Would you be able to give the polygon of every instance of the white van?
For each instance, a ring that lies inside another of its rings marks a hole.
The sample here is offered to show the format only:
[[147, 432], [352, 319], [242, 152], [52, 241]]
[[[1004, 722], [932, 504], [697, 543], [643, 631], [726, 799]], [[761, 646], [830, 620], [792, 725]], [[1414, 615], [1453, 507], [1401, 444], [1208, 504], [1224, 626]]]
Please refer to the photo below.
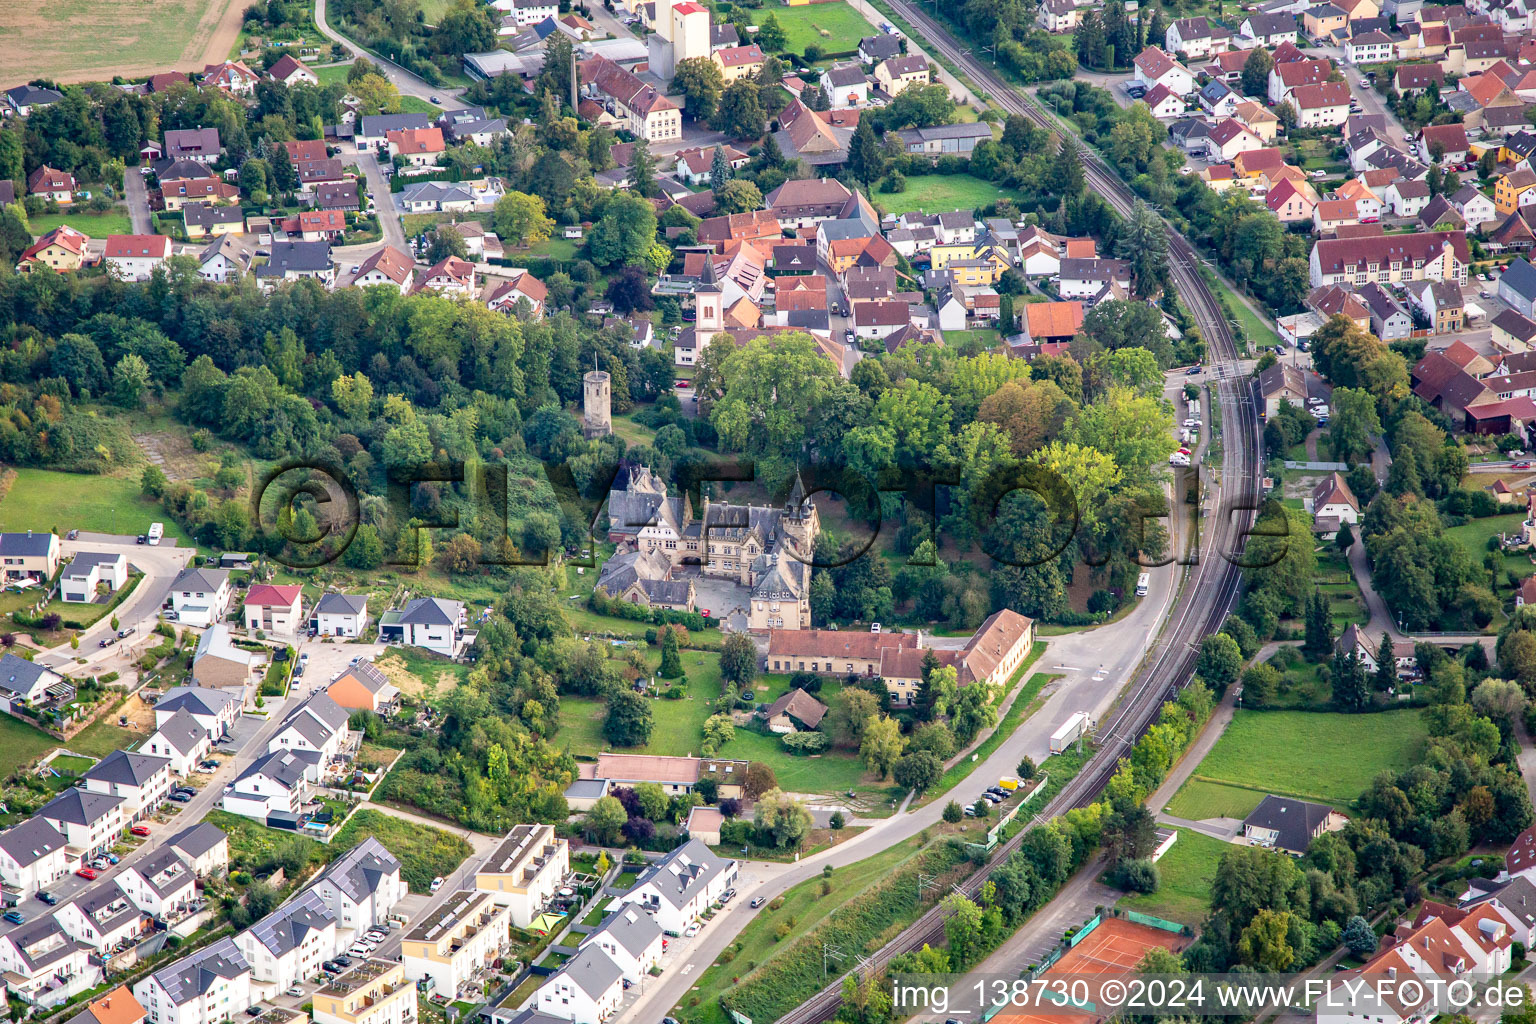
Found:
[[1136, 589], [1136, 596], [1143, 597], [1148, 594], [1150, 585], [1150, 572], [1141, 572], [1138, 578]]

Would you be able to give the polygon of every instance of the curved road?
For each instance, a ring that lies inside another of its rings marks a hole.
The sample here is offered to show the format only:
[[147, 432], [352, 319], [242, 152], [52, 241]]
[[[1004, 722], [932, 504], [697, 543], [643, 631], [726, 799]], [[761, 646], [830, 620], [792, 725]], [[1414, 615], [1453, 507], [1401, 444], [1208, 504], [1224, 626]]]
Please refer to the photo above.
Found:
[[326, 0], [316, 0], [315, 13], [315, 23], [322, 35], [343, 45], [353, 57], [365, 57], [381, 67], [389, 80], [403, 96], [408, 95], [430, 102], [436, 96], [443, 109], [454, 109], [466, 106], [459, 97], [460, 90], [434, 86], [385, 57], [368, 51], [330, 26], [326, 14]]

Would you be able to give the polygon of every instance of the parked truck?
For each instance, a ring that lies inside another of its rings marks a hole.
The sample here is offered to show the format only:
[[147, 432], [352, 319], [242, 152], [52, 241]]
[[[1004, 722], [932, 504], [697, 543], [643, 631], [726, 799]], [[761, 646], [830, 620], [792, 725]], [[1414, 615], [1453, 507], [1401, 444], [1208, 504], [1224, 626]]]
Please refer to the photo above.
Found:
[[1082, 737], [1091, 727], [1091, 720], [1085, 712], [1076, 712], [1050, 737], [1050, 752], [1055, 754], [1064, 752]]
[[158, 545], [163, 537], [164, 527], [162, 523], [158, 522], [153, 522], [149, 528], [147, 535], [147, 542], [151, 545]]

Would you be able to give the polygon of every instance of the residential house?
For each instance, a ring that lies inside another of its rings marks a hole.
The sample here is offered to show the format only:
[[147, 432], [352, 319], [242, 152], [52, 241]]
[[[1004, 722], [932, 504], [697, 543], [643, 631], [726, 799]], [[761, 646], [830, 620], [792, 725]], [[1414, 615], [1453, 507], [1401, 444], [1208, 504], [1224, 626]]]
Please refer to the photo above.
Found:
[[455, 893], [430, 913], [416, 920], [401, 940], [402, 960], [407, 980], [418, 981], [430, 978], [437, 992], [448, 998], [456, 998], [477, 970], [488, 966], [501, 955], [510, 942], [511, 909], [509, 905], [498, 902], [491, 894], [469, 890]]
[[298, 631], [303, 622], [302, 607], [302, 588], [297, 585], [256, 584], [250, 588], [246, 595], [243, 607], [244, 624], [247, 630], [290, 635]]
[[1282, 403], [1288, 402], [1300, 408], [1306, 408], [1308, 395], [1307, 379], [1303, 371], [1288, 363], [1276, 362], [1259, 373], [1258, 384], [1264, 407], [1264, 416], [1270, 418], [1277, 416]]
[[1473, 185], [1469, 184], [1461, 187], [1450, 199], [1451, 204], [1460, 212], [1467, 224], [1474, 228], [1478, 226], [1495, 220], [1499, 213], [1493, 201]]
[[188, 160], [207, 166], [215, 164], [223, 153], [218, 130], [212, 127], [201, 127], [192, 129], [167, 129], [164, 134], [166, 158], [173, 161]]
[[367, 959], [339, 976], [331, 977], [315, 992], [312, 1001], [312, 1020], [317, 1024], [412, 1024], [417, 1019], [418, 991], [406, 978], [403, 964], [382, 958]]
[[185, 568], [177, 576], [170, 586], [170, 600], [174, 614], [170, 616], [185, 625], [196, 627], [206, 627], [223, 618], [228, 609], [231, 593], [228, 571], [214, 569]]
[[1058, 286], [1059, 293], [1064, 300], [1081, 299], [1094, 300], [1107, 288], [1129, 293], [1131, 286], [1131, 271], [1128, 261], [1103, 258], [1089, 259], [1063, 259], [1060, 266]]
[[133, 986], [134, 997], [145, 1009], [149, 1024], [217, 1024], [234, 1019], [252, 1004], [251, 967], [232, 938], [225, 937], [145, 977]]
[[1427, 280], [1446, 280], [1465, 285], [1470, 254], [1464, 232], [1451, 231], [1401, 235], [1319, 240], [1314, 246], [1309, 259], [1311, 284], [1316, 287], [1326, 284], [1363, 284], [1372, 279], [1386, 284]]
[[905, 129], [893, 133], [905, 144], [908, 155], [923, 155], [936, 162], [943, 155], [969, 155], [979, 142], [991, 140], [990, 130], [983, 123], [974, 122]]
[[357, 267], [351, 281], [352, 287], [386, 286], [405, 294], [411, 290], [414, 279], [414, 260], [402, 251], [387, 245], [367, 256]]
[[1055, 301], [1026, 304], [1022, 311], [1024, 315], [1021, 325], [1028, 341], [1039, 343], [1058, 341], [1069, 341], [1081, 330], [1083, 317], [1083, 304], [1078, 301]]
[[1299, 857], [1305, 853], [1312, 840], [1326, 832], [1337, 831], [1344, 827], [1348, 819], [1328, 806], [1287, 798], [1266, 795], [1255, 810], [1242, 821], [1243, 835], [1250, 845], [1276, 849]]
[[876, 81], [887, 95], [894, 97], [910, 86], [930, 84], [931, 79], [928, 64], [923, 57], [916, 55], [906, 55], [881, 61], [875, 68], [874, 75]]
[[321, 636], [360, 637], [368, 625], [367, 594], [350, 595], [337, 593], [327, 593], [320, 598], [311, 612], [310, 629]]
[[[205, 87], [211, 86], [232, 95], [243, 96], [252, 94], [260, 79], [259, 75], [239, 60], [229, 60], [222, 63], [205, 66], [200, 84]], [[154, 1024], [163, 1024], [157, 1020]]]
[[1316, 41], [1330, 43], [1347, 35], [1348, 17], [1344, 10], [1332, 3], [1320, 3], [1306, 9], [1302, 16], [1302, 29], [1308, 37]]
[[407, 894], [407, 885], [402, 876], [400, 861], [375, 837], [369, 836], [333, 861], [320, 875], [312, 889], [324, 902], [338, 922], [339, 927], [359, 933], [387, 922], [398, 904]]
[[[691, 838], [695, 838], [709, 846], [719, 846], [721, 841], [720, 830], [724, 820], [723, 816], [717, 808], [700, 805], [691, 809], [684, 825], [684, 830]], [[624, 909], [623, 914], [639, 916], [633, 907]], [[652, 920], [651, 925], [656, 928], [656, 936], [662, 935]]]
[[[126, 984], [121, 986], [90, 1002], [76, 1015], [68, 1019], [67, 1024], [143, 1024], [146, 1010], [134, 999]], [[180, 78], [185, 82], [185, 75]]]
[[650, 912], [664, 932], [678, 936], [705, 911], [737, 879], [737, 862], [716, 855], [697, 839], [691, 839], [648, 867], [620, 899], [623, 904], [633, 904]]
[[129, 945], [135, 944], [154, 928], [152, 919], [131, 900], [114, 878], [85, 890], [52, 912], [53, 919], [70, 939], [86, 945], [106, 961]]
[[508, 314], [514, 313], [524, 302], [530, 315], [536, 318], [543, 315], [548, 294], [547, 286], [528, 271], [520, 268], [510, 271], [516, 276], [496, 282], [487, 295], [486, 304], [492, 310]]
[[328, 289], [335, 286], [336, 268], [331, 256], [331, 244], [327, 241], [274, 241], [271, 245], [271, 254], [267, 262], [256, 266], [256, 277], [261, 286], [269, 288], [281, 283], [307, 278], [319, 281]]
[[268, 752], [291, 751], [306, 755], [309, 763], [305, 771], [310, 781], [319, 783], [327, 766], [340, 759], [355, 736], [348, 727], [349, 709], [343, 707], [324, 692], [317, 692], [305, 700], [287, 716], [267, 745]]
[[1258, 135], [1234, 118], [1228, 118], [1220, 121], [1209, 129], [1207, 148], [1210, 159], [1229, 162], [1242, 153], [1256, 151], [1264, 148], [1264, 143]]
[[1506, 215], [1512, 213], [1519, 207], [1536, 204], [1536, 172], [1527, 167], [1504, 175], [1496, 180], [1493, 201], [1498, 213]]
[[537, 989], [534, 1003], [539, 1013], [580, 1024], [606, 1021], [618, 1008], [624, 994], [625, 982], [622, 970], [608, 953], [598, 945], [586, 945]]
[[1268, 84], [1268, 96], [1271, 104], [1276, 105], [1290, 99], [1293, 90], [1303, 86], [1326, 83], [1334, 70], [1332, 62], [1326, 59], [1304, 59], [1275, 65], [1270, 72]]
[[298, 751], [279, 749], [261, 756], [236, 778], [231, 789], [225, 791], [220, 805], [223, 810], [265, 822], [273, 815], [295, 816], [308, 799], [309, 787], [307, 772], [316, 764], [314, 756]]
[[121, 814], [126, 821], [132, 823], [155, 813], [169, 794], [172, 786], [172, 773], [169, 758], [116, 749], [92, 766], [83, 776], [85, 787], [89, 792], [122, 798]]
[[1388, 206], [1397, 217], [1409, 218], [1417, 216], [1429, 202], [1431, 195], [1427, 182], [1402, 179], [1387, 186], [1385, 197]]
[[1170, 119], [1182, 116], [1185, 112], [1186, 106], [1184, 99], [1159, 83], [1146, 92], [1141, 101], [1146, 104], [1153, 116], [1160, 119]]
[[753, 44], [724, 48], [712, 52], [710, 58], [720, 70], [723, 80], [727, 85], [740, 79], [754, 77], [762, 70], [765, 59], [763, 52], [757, 44]]
[[1507, 265], [1504, 272], [1498, 279], [1497, 290], [1497, 297], [1517, 312], [1526, 317], [1536, 319], [1536, 268], [1522, 256]]
[[1309, 510], [1315, 518], [1332, 517], [1343, 523], [1358, 524], [1360, 515], [1360, 506], [1344, 478], [1339, 472], [1332, 472], [1313, 488], [1309, 501]]
[[379, 712], [390, 706], [398, 695], [398, 690], [381, 671], [370, 662], [359, 662], [344, 670], [327, 688], [326, 693], [341, 707], [353, 710], [365, 710]]
[[172, 846], [163, 846], [134, 861], [116, 876], [116, 882], [138, 909], [154, 917], [166, 917], [179, 908], [185, 908], [197, 899], [196, 880], [198, 876], [192, 866]]
[[417, 292], [431, 290], [451, 296], [474, 297], [476, 293], [475, 264], [463, 259], [450, 255], [423, 272], [413, 290]]
[[411, 166], [422, 167], [435, 165], [446, 150], [446, 144], [440, 128], [433, 126], [428, 128], [388, 131], [386, 137], [390, 157], [402, 157]]
[[1432, 83], [1438, 89], [1443, 89], [1445, 84], [1444, 71], [1439, 63], [1428, 63], [1426, 64], [1398, 64], [1394, 70], [1394, 86], [1401, 96], [1417, 96], [1426, 91]]
[[1312, 220], [1315, 208], [1319, 201], [1316, 191], [1306, 182], [1286, 178], [1270, 188], [1264, 200], [1265, 204], [1278, 220], [1286, 224]]
[[1285, 13], [1251, 13], [1239, 25], [1239, 40], [1244, 46], [1272, 48], [1286, 42], [1297, 43], [1298, 27], [1294, 14]]
[[903, 39], [899, 35], [884, 33], [861, 38], [857, 50], [859, 61], [865, 64], [874, 64], [882, 60], [901, 55]]
[[139, 749], [153, 755], [168, 758], [174, 773], [183, 777], [187, 776], [212, 747], [212, 735], [187, 711], [180, 711], [158, 724], [155, 730], [141, 745]]
[[597, 100], [611, 113], [620, 119], [628, 130], [652, 144], [681, 138], [681, 109], [658, 90], [603, 56], [578, 62], [581, 80], [586, 95]]
[[452, 183], [429, 181], [411, 183], [393, 197], [399, 210], [408, 213], [446, 212], [457, 213], [474, 212], [476, 204], [473, 192], [464, 186]]
[[226, 689], [192, 685], [176, 687], [166, 691], [154, 705], [157, 728], [165, 725], [171, 718], [183, 712], [191, 716], [198, 725], [215, 738], [226, 736], [237, 721], [243, 705], [241, 696]]
[[1342, 125], [1348, 117], [1352, 101], [1348, 85], [1342, 82], [1324, 82], [1319, 84], [1298, 86], [1292, 90], [1290, 99], [1297, 112], [1297, 126], [1304, 128], [1322, 128]]
[[1080, 23], [1079, 10], [1073, 0], [1042, 0], [1036, 15], [1036, 24], [1048, 33], [1059, 34], [1074, 31]]
[[828, 709], [825, 705], [802, 689], [792, 688], [759, 714], [772, 733], [785, 734], [800, 731], [813, 731], [818, 728]]
[[[602, 923], [582, 940], [582, 947], [594, 946], [603, 950], [620, 969], [625, 981], [638, 985], [659, 963], [666, 944], [663, 930], [652, 917], [633, 906], [626, 906], [604, 918]], [[720, 812], [714, 807], [695, 807], [690, 813], [688, 829], [691, 837], [706, 841], [699, 831], [708, 831], [701, 819], [711, 814], [715, 818], [713, 835], [718, 839]], [[695, 825], [702, 826], [695, 832]]]
[[1430, 322], [1432, 333], [1442, 334], [1462, 331], [1465, 323], [1465, 306], [1460, 287], [1448, 282], [1419, 282], [1408, 289], [1408, 300], [1423, 312]]
[[449, 657], [457, 657], [467, 642], [463, 631], [468, 619], [463, 602], [434, 598], [417, 598], [410, 601], [403, 610], [386, 612], [380, 621], [380, 639], [424, 648]]
[[1241, 100], [1241, 96], [1220, 79], [1212, 79], [1198, 93], [1198, 103], [1210, 116], [1219, 118], [1231, 116]]
[[7, 653], [0, 657], [0, 709], [11, 714], [19, 714], [21, 708], [36, 706], [47, 701], [51, 693], [67, 693], [73, 696], [74, 689], [61, 674], [38, 663]]
[[28, 117], [34, 108], [45, 107], [62, 100], [64, 95], [55, 90], [28, 84], [8, 89], [4, 95], [6, 104], [15, 115], [21, 117]]
[[233, 642], [228, 623], [220, 621], [212, 624], [199, 636], [192, 667], [192, 682], [194, 686], [221, 692], [242, 703], [255, 682], [254, 675], [264, 660], [260, 654], [237, 646]]
[[314, 86], [319, 84], [318, 75], [289, 54], [284, 54], [268, 71], [268, 75], [274, 80], [290, 87], [301, 83]]
[[[702, 778], [715, 780], [718, 797], [739, 799], [748, 765], [746, 761], [653, 755], [603, 753], [599, 755], [595, 768], [583, 767], [581, 777], [607, 780], [611, 785], [630, 787], [642, 782], [654, 782], [671, 796], [691, 793]], [[775, 630], [771, 632], [797, 633], [797, 630]]]
[[361, 212], [362, 202], [359, 194], [357, 181], [352, 179], [336, 182], [320, 182], [315, 184], [315, 201], [320, 210], [328, 212], [351, 213]]
[[301, 892], [234, 937], [236, 944], [252, 967], [252, 989], [275, 995], [320, 973], [320, 965], [338, 953], [336, 919], [319, 895], [311, 889]]
[[185, 230], [190, 240], [243, 234], [245, 229], [244, 211], [238, 206], [197, 201], [183, 204], [181, 208]]
[[570, 870], [568, 841], [554, 834], [553, 826], [546, 824], [521, 824], [515, 826], [477, 869], [475, 876], [475, 888], [510, 907], [512, 924], [526, 930], [543, 910]]
[[88, 857], [109, 849], [117, 842], [125, 826], [124, 797], [75, 788], [62, 791], [39, 810], [36, 814], [65, 836], [70, 847]]
[[1359, 295], [1371, 311], [1372, 331], [1383, 341], [1398, 340], [1409, 337], [1413, 329], [1412, 317], [1404, 306], [1390, 292], [1377, 282], [1369, 282], [1359, 288]]
[[42, 235], [39, 239], [22, 252], [16, 265], [18, 272], [29, 273], [38, 268], [47, 268], [59, 272], [77, 270], [83, 265], [89, 240], [87, 236], [64, 223]]
[[1345, 50], [1346, 59], [1351, 65], [1359, 66], [1380, 63], [1392, 59], [1394, 55], [1395, 40], [1384, 31], [1378, 29], [1353, 35], [1347, 42]]
[[7, 886], [28, 894], [42, 889], [68, 874], [75, 859], [66, 853], [67, 840], [63, 833], [41, 817], [33, 816], [0, 833], [0, 880]]
[[1189, 70], [1158, 47], [1149, 46], [1134, 59], [1135, 81], [1148, 90], [1161, 83], [1177, 96], [1186, 96], [1194, 92], [1194, 77]]
[[95, 953], [92, 947], [69, 937], [55, 917], [50, 915], [17, 927], [0, 937], [0, 971], [4, 975], [7, 992], [24, 1001], [45, 1008], [63, 1003], [99, 983], [103, 973], [98, 962], [91, 961]]
[[239, 188], [218, 177], [204, 176], [192, 178], [177, 178], [169, 181], [162, 179], [160, 189], [162, 202], [166, 212], [181, 212], [191, 203], [227, 204], [235, 201], [239, 195]]
[[1200, 59], [1228, 49], [1231, 41], [1231, 32], [1203, 17], [1175, 19], [1166, 29], [1165, 44], [1167, 50], [1177, 53], [1188, 59]]
[[27, 190], [30, 195], [36, 196], [43, 200], [54, 202], [61, 206], [70, 205], [73, 201], [73, 195], [76, 188], [75, 180], [72, 174], [43, 165], [27, 176]]
[[1421, 132], [1417, 144], [1419, 158], [1427, 163], [1449, 164], [1454, 165], [1464, 163], [1468, 158], [1469, 146], [1465, 126], [1459, 122], [1440, 125], [1428, 125]]
[[1341, 227], [1357, 225], [1361, 221], [1358, 212], [1357, 200], [1320, 200], [1313, 209], [1313, 221], [1314, 231], [1319, 234], [1332, 233]]
[[856, 336], [864, 338], [883, 338], [906, 326], [910, 320], [910, 304], [900, 299], [855, 301], [851, 305], [851, 324]]
[[81, 551], [67, 564], [59, 577], [60, 599], [67, 602], [89, 603], [115, 592], [127, 583], [128, 575], [127, 557], [120, 552], [91, 552]]
[[822, 75], [821, 86], [834, 110], [865, 107], [870, 97], [870, 79], [858, 64], [835, 64]]
[[1248, 100], [1237, 104], [1232, 113], [1232, 117], [1259, 137], [1262, 145], [1270, 145], [1275, 138], [1279, 127], [1279, 119], [1259, 102]]

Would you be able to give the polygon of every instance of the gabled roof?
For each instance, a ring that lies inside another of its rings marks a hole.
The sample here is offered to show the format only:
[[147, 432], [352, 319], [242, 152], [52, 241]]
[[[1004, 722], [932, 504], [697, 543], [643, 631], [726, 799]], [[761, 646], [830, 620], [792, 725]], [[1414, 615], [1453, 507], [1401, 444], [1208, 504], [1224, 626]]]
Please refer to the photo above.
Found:
[[251, 926], [248, 933], [275, 957], [280, 957], [302, 945], [310, 934], [335, 924], [335, 917], [313, 888], [305, 890]]
[[34, 815], [0, 834], [0, 849], [23, 868], [30, 866], [49, 854], [66, 847], [66, 839], [57, 829], [41, 816]]
[[809, 729], [815, 729], [829, 709], [813, 696], [798, 688], [792, 688], [772, 704], [764, 713], [764, 717], [770, 720], [782, 714], [787, 714]]
[[25, 697], [30, 696], [39, 685], [46, 685], [62, 677], [45, 666], [8, 653], [0, 657], [0, 692]]
[[298, 585], [257, 584], [250, 587], [247, 593], [244, 604], [248, 606], [286, 608], [290, 607], [298, 601], [302, 592], [302, 587]]
[[369, 595], [363, 594], [352, 595], [332, 592], [323, 595], [315, 605], [312, 614], [356, 615], [365, 613]]
[[209, 735], [208, 729], [203, 726], [186, 710], [179, 710], [156, 729], [156, 734], [182, 755], [191, 754]]
[[[217, 716], [233, 705], [239, 706], [242, 702], [240, 697], [221, 689], [194, 685], [171, 688], [155, 704], [156, 711], [185, 711], [194, 716]], [[205, 634], [213, 631], [211, 627]]]
[[[632, 905], [627, 905], [610, 915], [584, 939], [583, 945], [595, 942], [600, 936], [608, 938], [637, 958], [653, 946], [663, 933], [660, 926], [651, 915]], [[693, 813], [697, 813], [701, 810], [715, 810], [711, 808], [694, 808]]]
[[291, 790], [301, 785], [305, 776], [305, 771], [311, 760], [292, 750], [281, 749], [264, 755], [251, 764], [236, 780], [236, 786], [244, 780], [260, 775], [277, 782], [285, 788]]
[[91, 825], [103, 818], [124, 801], [123, 797], [91, 792], [77, 788], [71, 788], [63, 791], [39, 810], [38, 815], [51, 821], [60, 821], [68, 824]]
[[[398, 285], [403, 285], [410, 277], [414, 268], [414, 259], [392, 246], [386, 245], [377, 251], [371, 254], [358, 266], [355, 278], [360, 279], [369, 273], [376, 271]], [[321, 598], [322, 606], [327, 599], [344, 595], [328, 594]], [[316, 611], [330, 611], [335, 610], [317, 606]]]
[[185, 958], [155, 972], [152, 977], [166, 992], [174, 1005], [182, 1005], [203, 994], [219, 982], [250, 973], [250, 966], [231, 937], [224, 937]]
[[456, 625], [463, 610], [462, 602], [430, 597], [412, 599], [402, 611], [399, 621], [404, 624], [441, 625]]
[[176, 849], [194, 859], [208, 852], [227, 839], [226, 835], [220, 829], [208, 822], [200, 822], [177, 833], [167, 841], [167, 845]]
[[89, 781], [103, 781], [114, 784], [141, 787], [153, 781], [154, 777], [169, 766], [171, 759], [117, 749], [109, 754], [86, 772], [83, 778]]
[[401, 866], [397, 858], [374, 837], [370, 836], [338, 857], [316, 880], [333, 885], [354, 903], [361, 903], [376, 893], [384, 878], [399, 874]]
[[1252, 827], [1271, 829], [1277, 833], [1276, 845], [1284, 850], [1305, 851], [1311, 840], [1313, 832], [1324, 824], [1333, 812], [1331, 807], [1267, 794], [1257, 808], [1243, 822], [1245, 828]]
[[1312, 489], [1313, 509], [1319, 509], [1326, 505], [1335, 504], [1344, 504], [1359, 512], [1359, 504], [1342, 475], [1337, 472], [1333, 472]]

